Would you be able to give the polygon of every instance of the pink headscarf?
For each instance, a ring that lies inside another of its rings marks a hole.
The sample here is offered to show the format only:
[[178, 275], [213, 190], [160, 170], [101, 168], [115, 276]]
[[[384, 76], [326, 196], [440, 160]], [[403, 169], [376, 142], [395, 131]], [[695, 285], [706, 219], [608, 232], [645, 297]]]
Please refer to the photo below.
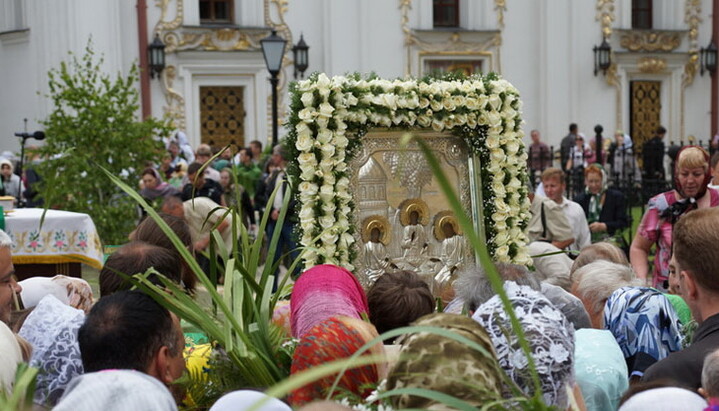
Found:
[[342, 315], [353, 318], [361, 319], [361, 313], [369, 313], [368, 303], [364, 290], [351, 272], [343, 268], [332, 265], [318, 265], [304, 272], [295, 283], [290, 301], [291, 313], [291, 329], [293, 337], [300, 338], [309, 331], [312, 327], [333, 316]]

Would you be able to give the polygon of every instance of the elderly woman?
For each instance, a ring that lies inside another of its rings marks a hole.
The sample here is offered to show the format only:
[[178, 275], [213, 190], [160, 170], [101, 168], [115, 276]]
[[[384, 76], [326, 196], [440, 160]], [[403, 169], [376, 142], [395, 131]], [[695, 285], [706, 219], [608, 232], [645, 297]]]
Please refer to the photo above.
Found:
[[709, 154], [703, 149], [696, 146], [687, 146], [680, 151], [677, 158], [674, 181], [675, 189], [658, 195], [649, 200], [648, 206], [630, 248], [630, 258], [631, 264], [639, 278], [646, 279], [649, 273], [648, 257], [651, 246], [657, 243], [657, 249], [654, 261], [653, 279], [652, 283], [655, 288], [667, 289], [664, 283], [669, 278], [669, 263], [672, 247], [672, 233], [674, 223], [685, 214], [699, 208], [716, 207], [719, 203], [719, 191], [706, 187], [711, 178], [709, 166]]
[[586, 191], [574, 197], [574, 201], [581, 205], [587, 218], [592, 236], [592, 242], [596, 242], [607, 236], [611, 236], [628, 226], [624, 195], [619, 191], [612, 189], [607, 189], [607, 180], [603, 167], [598, 164], [591, 164], [584, 171]]
[[681, 325], [675, 310], [665, 296], [653, 289], [639, 286], [642, 281], [637, 279], [629, 266], [603, 261], [595, 261], [576, 270], [572, 275], [572, 292], [581, 299], [591, 318], [593, 328], [611, 330], [623, 353], [628, 366], [629, 377], [640, 377], [651, 364], [664, 358], [671, 352], [678, 351], [681, 347]]
[[163, 198], [167, 196], [174, 195], [180, 193], [177, 189], [168, 183], [162, 181], [160, 174], [156, 169], [148, 167], [149, 168], [144, 169], [141, 175], [143, 186], [139, 193], [144, 198], [152, 201], [158, 198]]

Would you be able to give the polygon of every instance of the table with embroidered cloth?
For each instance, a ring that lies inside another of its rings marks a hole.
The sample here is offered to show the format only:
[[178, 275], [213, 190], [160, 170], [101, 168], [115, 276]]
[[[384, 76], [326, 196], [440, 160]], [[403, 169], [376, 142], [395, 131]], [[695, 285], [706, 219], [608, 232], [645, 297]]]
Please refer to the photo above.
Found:
[[93, 221], [88, 214], [57, 210], [47, 210], [41, 224], [44, 209], [38, 208], [13, 209], [5, 215], [5, 230], [13, 241], [12, 258], [18, 278], [22, 279], [37, 275], [50, 276], [61, 274], [80, 278], [80, 262], [101, 270], [103, 262], [103, 249]]

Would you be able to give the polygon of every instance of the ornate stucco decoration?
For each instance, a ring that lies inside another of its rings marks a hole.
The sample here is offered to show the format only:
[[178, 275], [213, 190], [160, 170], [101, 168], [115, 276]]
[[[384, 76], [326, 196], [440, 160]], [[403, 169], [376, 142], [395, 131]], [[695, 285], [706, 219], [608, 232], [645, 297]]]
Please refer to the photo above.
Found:
[[683, 31], [660, 31], [654, 30], [650, 31], [638, 30], [621, 30], [620, 37], [620, 46], [632, 52], [671, 52], [678, 48], [681, 44]]
[[[497, 26], [500, 30], [488, 30], [484, 31], [474, 30], [459, 30], [454, 32], [430, 30], [415, 30], [409, 27], [409, 14], [412, 7], [412, 0], [399, 0], [400, 18], [400, 24], [404, 37], [404, 43], [406, 50], [406, 63], [405, 74], [411, 74], [411, 63], [412, 47], [418, 49], [420, 53], [484, 53], [494, 47], [499, 55], [499, 47], [502, 43], [501, 31], [504, 26], [504, 13], [506, 9], [506, 0], [494, 0], [495, 8], [497, 15]], [[498, 64], [495, 71], [501, 71]]]
[[[158, 34], [165, 45], [165, 53], [170, 54], [186, 50], [213, 51], [261, 51], [260, 40], [268, 35], [268, 30], [261, 28], [229, 27], [191, 27], [183, 26], [184, 13], [183, 0], [157, 0], [155, 4], [160, 10], [160, 17], [155, 26], [154, 33]], [[164, 108], [165, 112], [175, 123], [177, 127], [185, 128], [185, 120], [184, 97], [172, 87], [177, 75], [175, 66], [169, 65], [163, 73], [163, 87], [167, 104]], [[263, 0], [265, 26], [277, 31], [280, 36], [287, 40], [286, 53], [290, 53], [293, 42], [292, 34], [285, 20], [287, 9], [288, 0]], [[281, 98], [286, 94], [281, 91], [287, 87], [287, 76], [283, 69], [279, 75], [279, 111], [278, 120], [281, 125], [286, 110]], [[286, 55], [283, 60], [283, 68], [289, 67], [293, 61]], [[271, 130], [271, 119], [268, 115], [268, 130]], [[271, 96], [267, 97], [267, 106], [271, 106]]]
[[690, 57], [685, 65], [685, 69], [682, 78], [682, 86], [685, 88], [692, 84], [695, 76], [698, 69], [699, 59], [698, 30], [699, 25], [702, 21], [701, 14], [701, 0], [686, 0], [685, 7], [685, 15], [684, 20], [688, 27], [689, 31], [688, 37], [689, 39], [689, 51]]
[[614, 0], [597, 0], [596, 9], [597, 11], [596, 20], [600, 22], [602, 34], [604, 38], [608, 38], [612, 32], [612, 24], [615, 19], [615, 9]]
[[664, 59], [656, 57], [643, 57], [638, 60], [638, 68], [640, 72], [645, 73], [659, 73], [663, 72], [666, 68], [667, 63]]

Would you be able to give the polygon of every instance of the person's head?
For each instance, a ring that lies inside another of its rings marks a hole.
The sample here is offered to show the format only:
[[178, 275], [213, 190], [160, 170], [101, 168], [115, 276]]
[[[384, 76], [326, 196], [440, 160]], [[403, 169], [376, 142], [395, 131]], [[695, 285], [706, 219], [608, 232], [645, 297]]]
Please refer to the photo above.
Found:
[[378, 227], [373, 227], [370, 232], [370, 241], [376, 243], [380, 242], [381, 233]]
[[[540, 381], [544, 401], [548, 405], [564, 409], [568, 408], [567, 386], [571, 387], [575, 384], [573, 367], [574, 361], [574, 329], [564, 315], [547, 299], [540, 293], [525, 286], [520, 286], [513, 282], [506, 282], [503, 287], [516, 313], [521, 312], [518, 319], [530, 348]], [[503, 303], [499, 296], [494, 296], [475, 311], [472, 318], [485, 328], [492, 341], [497, 353], [499, 363], [507, 375], [526, 393], [531, 395], [535, 392], [527, 361], [522, 351], [517, 335], [511, 331], [513, 327], [504, 309]]]
[[206, 163], [213, 155], [211, 147], [207, 144], [200, 144], [197, 149], [195, 155], [195, 161], [202, 165]]
[[542, 172], [541, 179], [544, 186], [545, 193], [547, 197], [559, 203], [562, 199], [565, 187], [565, 177], [564, 172], [560, 169], [552, 167], [546, 169]]
[[174, 158], [178, 156], [180, 152], [180, 147], [178, 143], [173, 140], [169, 142], [168, 147], [168, 151], [171, 155], [173, 159]]
[[604, 170], [601, 165], [597, 164], [591, 164], [584, 170], [585, 180], [585, 185], [587, 186], [587, 190], [592, 194], [597, 194], [601, 192], [604, 186]]
[[[348, 358], [373, 338], [377, 337], [377, 333], [373, 326], [359, 319], [337, 316], [333, 316], [318, 323], [300, 338], [293, 355], [291, 369], [292, 375], [329, 362]], [[379, 381], [382, 370], [386, 369], [386, 365], [372, 363], [349, 370], [340, 378], [335, 393], [342, 392], [348, 392], [365, 397]], [[336, 374], [330, 377], [318, 379], [292, 391], [288, 397], [289, 403], [295, 408], [324, 397], [338, 375]], [[384, 355], [384, 348], [380, 342], [361, 355]]]
[[229, 168], [223, 168], [220, 172], [220, 183], [222, 187], [225, 191], [232, 185], [232, 170]]
[[603, 314], [606, 302], [612, 293], [621, 287], [630, 286], [640, 286], [641, 282], [636, 277], [631, 267], [606, 261], [600, 260], [583, 266], [575, 271], [571, 275], [571, 292], [582, 301], [589, 315], [594, 328], [602, 328], [603, 324]]
[[274, 166], [280, 167], [284, 167], [288, 159], [287, 155], [287, 151], [282, 144], [277, 144], [279, 145], [274, 146], [272, 154], [272, 161]]
[[585, 137], [583, 133], [578, 133], [575, 138], [575, 143], [578, 148], [583, 148], [585, 143]]
[[[138, 273], [144, 273], [151, 267], [161, 274], [178, 284], [181, 284], [182, 265], [176, 253], [162, 247], [140, 241], [132, 241], [119, 248], [109, 256], [102, 269], [99, 276], [100, 296], [105, 297], [119, 291], [130, 289], [133, 284], [125, 278]], [[155, 284], [162, 286], [161, 280], [154, 274], [147, 278]]]
[[133, 369], [155, 377], [168, 385], [181, 376], [185, 366], [182, 354], [184, 346], [184, 338], [178, 318], [158, 303], [151, 297], [138, 291], [123, 291], [100, 299], [87, 316], [78, 333], [79, 344], [85, 373], [114, 369]]
[[715, 350], [706, 356], [703, 366], [701, 378], [703, 393], [708, 398], [719, 398], [719, 350]]
[[370, 321], [374, 324], [380, 334], [390, 330], [406, 326], [420, 317], [433, 312], [435, 305], [433, 296], [427, 284], [415, 273], [411, 271], [387, 272], [379, 277], [367, 294]]
[[259, 140], [254, 140], [249, 143], [249, 147], [251, 150], [253, 158], [255, 158], [259, 159], [262, 153], [262, 144]]
[[[462, 299], [470, 312], [474, 312], [479, 306], [487, 301], [496, 294], [493, 289], [484, 269], [481, 265], [471, 265], [461, 270], [453, 285], [457, 297]], [[540, 284], [536, 277], [529, 272], [525, 266], [506, 263], [494, 263], [502, 281], [513, 281], [519, 285], [526, 286], [536, 291], [541, 289]]]
[[622, 130], [616, 130], [615, 134], [614, 132], [614, 137], [617, 145], [621, 146], [624, 142], [624, 134]]
[[228, 146], [220, 152], [220, 154], [219, 158], [221, 159], [228, 160], [228, 161], [232, 159], [233, 153], [232, 146]]
[[15, 277], [15, 271], [11, 256], [12, 240], [4, 231], [0, 230], [0, 322], [9, 323], [12, 312], [16, 309], [15, 304], [16, 297], [22, 290]]
[[[492, 400], [501, 398], [502, 386], [501, 370], [496, 367], [496, 356], [492, 342], [485, 329], [475, 321], [465, 316], [441, 313], [424, 316], [412, 325], [442, 328], [454, 335], [463, 337], [483, 348], [486, 354], [448, 337], [436, 333], [422, 332], [408, 335], [403, 343], [400, 357], [387, 378], [387, 390], [399, 388], [416, 388], [429, 389], [453, 396], [479, 408], [481, 406]], [[393, 406], [397, 409], [445, 409], [432, 407], [439, 405], [435, 400], [410, 394], [392, 396]]]
[[696, 198], [702, 197], [706, 191], [706, 187], [710, 180], [711, 176], [709, 168], [709, 158], [708, 154], [703, 148], [696, 146], [688, 146], [681, 149], [678, 154], [675, 169], [675, 189], [685, 198], [691, 197]]
[[719, 265], [719, 255], [716, 251], [716, 247], [719, 242], [719, 208], [711, 208], [695, 210], [685, 215], [675, 224], [673, 232], [673, 253], [671, 262], [678, 275], [681, 293], [682, 296], [689, 306], [697, 321], [701, 322], [704, 318], [699, 312], [707, 299], [716, 298], [719, 294], [719, 279], [717, 272]]
[[533, 142], [533, 143], [538, 144], [540, 141], [540, 134], [538, 130], [534, 129], [530, 132], [530, 134], [531, 138]]
[[161, 182], [159, 174], [154, 168], [148, 168], [144, 169], [141, 176], [144, 188], [149, 189], [155, 189]]
[[577, 257], [574, 261], [570, 271], [572, 273], [576, 271], [577, 269], [595, 261], [602, 260], [624, 265], [629, 266], [629, 262], [625, 253], [620, 248], [613, 244], [606, 242], [598, 242], [582, 248], [582, 249]]
[[203, 187], [205, 183], [205, 178], [204, 173], [199, 170], [204, 166], [200, 162], [195, 162], [189, 165], [187, 173], [188, 179], [195, 188], [199, 189]]
[[656, 130], [656, 135], [662, 138], [665, 136], [666, 132], [666, 128], [662, 126], [658, 126]]
[[442, 231], [445, 237], [446, 238], [450, 238], [455, 236], [456, 234], [453, 224], [449, 222], [445, 222], [442, 226]]
[[7, 178], [12, 177], [11, 176], [13, 172], [13, 165], [11, 161], [5, 158], [1, 158], [3, 159], [0, 159], [0, 174], [7, 179]]
[[573, 134], [576, 134], [578, 130], [578, 127], [576, 123], [571, 123], [569, 126], [569, 132]]
[[162, 212], [169, 215], [182, 219], [184, 219], [184, 211], [183, 202], [180, 197], [175, 195], [171, 195], [165, 197], [163, 201], [162, 208]]
[[246, 148], [241, 148], [239, 152], [239, 159], [241, 164], [248, 165], [251, 163], [254, 156], [252, 151], [250, 148], [244, 147]]
[[[657, 382], [652, 381], [645, 383], [633, 384], [627, 392], [621, 398], [618, 411], [672, 410], [703, 410], [707, 408], [707, 403], [705, 399], [692, 390], [678, 386], [677, 382], [665, 380]], [[660, 387], [654, 388], [650, 387], [655, 384]]]

